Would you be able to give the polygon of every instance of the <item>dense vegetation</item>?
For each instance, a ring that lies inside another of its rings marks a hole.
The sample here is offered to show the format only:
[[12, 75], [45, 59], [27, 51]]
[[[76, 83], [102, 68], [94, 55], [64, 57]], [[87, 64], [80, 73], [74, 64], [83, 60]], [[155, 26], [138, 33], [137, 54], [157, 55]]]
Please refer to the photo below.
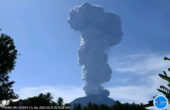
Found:
[[139, 104], [134, 104], [136, 103], [130, 104], [128, 103], [122, 104], [118, 101], [112, 106], [108, 106], [103, 104], [99, 105], [90, 103], [86, 106], [81, 106], [81, 104], [75, 104], [71, 106], [68, 104], [64, 104], [64, 100], [60, 97], [56, 102], [52, 100], [53, 98], [51, 94], [50, 93], [42, 94], [42, 93], [37, 96], [28, 98], [24, 100], [20, 100], [16, 102], [9, 102], [11, 103], [7, 106], [35, 106], [39, 108], [39, 107], [44, 106], [46, 107], [51, 106], [49, 107], [54, 106], [56, 107], [59, 108], [54, 110], [64, 110], [62, 109], [66, 110], [70, 110], [72, 107], [72, 110], [146, 110], [144, 106], [145, 105]]
[[10, 36], [3, 34], [1, 34], [0, 37], [0, 105], [3, 100], [9, 100], [17, 98], [17, 96], [14, 92], [12, 88], [12, 87], [14, 83], [14, 81], [9, 81], [9, 74], [14, 68], [16, 61], [15, 61], [17, 57], [17, 51], [14, 44], [13, 40]]
[[83, 107], [79, 104], [75, 105], [73, 105], [73, 110], [146, 110], [144, 106], [141, 104], [139, 105], [134, 103], [132, 104], [127, 103], [123, 104], [121, 104], [118, 100], [113, 106], [109, 106], [102, 104], [100, 105], [89, 103], [87, 106]]

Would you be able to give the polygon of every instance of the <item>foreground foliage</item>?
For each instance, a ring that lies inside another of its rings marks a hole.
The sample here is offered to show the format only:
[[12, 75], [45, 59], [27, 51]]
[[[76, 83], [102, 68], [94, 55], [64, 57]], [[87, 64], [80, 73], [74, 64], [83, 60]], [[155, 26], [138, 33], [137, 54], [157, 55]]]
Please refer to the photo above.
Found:
[[121, 104], [118, 100], [113, 106], [109, 106], [102, 104], [100, 105], [89, 103], [87, 106], [83, 107], [79, 104], [73, 106], [73, 110], [146, 110], [144, 106], [145, 105], [139, 104], [141, 105], [137, 104], [134, 104], [136, 103], [130, 104], [129, 103]]
[[[162, 93], [166, 96], [170, 104], [170, 76], [168, 76], [166, 71], [163, 71], [163, 74], [159, 74], [159, 78], [160, 77], [164, 80], [168, 82], [168, 86], [167, 84], [168, 87], [163, 86], [165, 85], [160, 85], [160, 88], [158, 89], [157, 90]], [[150, 101], [149, 101], [147, 105], [144, 106], [148, 107], [153, 106], [153, 100], [152, 100]], [[170, 58], [166, 57], [164, 57], [164, 61], [170, 61]], [[170, 68], [169, 68], [166, 70], [170, 72]]]
[[12, 88], [12, 87], [14, 83], [14, 81], [9, 81], [9, 73], [14, 69], [16, 61], [17, 55], [17, 51], [14, 44], [13, 40], [10, 36], [3, 34], [1, 34], [0, 37], [0, 105], [2, 101], [7, 100], [16, 99], [17, 97], [17, 96], [14, 92]]
[[108, 106], [103, 104], [99, 105], [90, 103], [86, 106], [82, 106], [81, 104], [75, 104], [71, 106], [68, 104], [64, 104], [64, 101], [60, 96], [57, 101], [53, 101], [52, 99], [53, 99], [52, 95], [50, 93], [42, 94], [42, 93], [37, 96], [31, 97], [23, 100], [19, 100], [15, 102], [13, 102], [11, 101], [8, 106], [37, 106], [37, 107], [44, 106], [58, 106], [59, 108], [54, 110], [71, 110], [72, 107], [72, 110], [146, 110], [144, 106], [145, 105], [139, 104], [134, 104], [136, 103], [131, 104], [127, 103], [123, 104], [118, 101], [112, 106]]
[[[168, 88], [163, 85], [162, 84], [158, 90], [157, 88], [158, 91], [162, 93], [167, 97], [169, 102], [170, 102], [170, 78], [167, 74], [166, 71], [163, 71], [163, 74], [159, 74], [160, 77], [164, 80], [168, 82], [168, 86], [167, 84]], [[164, 60], [169, 60], [170, 62], [170, 58], [166, 57], [165, 56]], [[170, 72], [170, 68], [168, 68], [169, 73]]]

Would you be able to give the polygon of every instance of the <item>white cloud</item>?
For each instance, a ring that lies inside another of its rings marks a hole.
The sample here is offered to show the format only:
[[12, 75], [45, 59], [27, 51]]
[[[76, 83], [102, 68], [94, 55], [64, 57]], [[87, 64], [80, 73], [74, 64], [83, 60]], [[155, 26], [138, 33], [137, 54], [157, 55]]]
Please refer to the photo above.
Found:
[[109, 89], [111, 94], [110, 97], [114, 98], [112, 99], [121, 100], [123, 102], [127, 102], [131, 103], [135, 102], [136, 103], [148, 103], [148, 101], [152, 100], [153, 96], [161, 94], [161, 93], [156, 90], [158, 89], [160, 85], [165, 85], [167, 84], [166, 81], [162, 80], [159, 76], [155, 75], [155, 76], [150, 77], [150, 81], [154, 84], [150, 85], [146, 85], [134, 86], [129, 85], [131, 86], [122, 86], [114, 88], [114, 87]]
[[62, 97], [66, 103], [68, 103], [72, 101], [76, 98], [84, 96], [84, 92], [83, 92], [82, 88], [79, 88], [71, 86], [57, 86], [59, 87], [55, 86], [39, 86], [37, 87], [29, 87], [23, 88], [17, 91], [16, 91], [19, 95], [21, 99], [24, 99], [29, 97], [36, 96], [41, 93], [45, 93], [49, 92], [54, 96], [54, 100], [55, 100], [59, 97]]
[[[119, 86], [115, 88], [112, 88], [110, 89], [111, 93], [111, 97], [119, 100], [120, 99], [124, 102], [147, 103], [150, 99], [151, 101], [153, 96], [161, 94], [161, 93], [156, 90], [161, 86], [159, 85], [167, 85], [167, 82], [160, 78], [160, 77], [157, 75], [163, 71], [167, 70], [168, 67], [170, 67], [170, 63], [168, 61], [166, 62], [163, 61], [164, 56], [168, 56], [165, 54], [159, 54], [145, 53], [143, 54], [131, 54], [127, 55], [124, 57], [121, 56], [117, 57], [110, 57], [110, 62], [109, 62], [113, 71], [113, 72], [117, 72], [116, 76], [119, 75], [121, 76], [120, 83], [126, 79], [127, 83], [128, 86]], [[131, 75], [132, 80], [130, 80], [134, 82], [129, 85], [128, 82], [128, 78], [130, 77], [122, 77], [126, 74], [127, 76], [127, 74]], [[138, 79], [145, 79], [144, 82], [148, 82], [138, 85], [132, 85], [138, 82]], [[132, 77], [135, 76], [134, 78]]]
[[112, 97], [117, 100], [122, 100], [120, 101], [125, 102], [134, 103], [132, 102], [139, 103], [148, 103], [146, 102], [152, 99], [149, 99], [148, 94], [148, 92], [150, 92], [147, 87], [143, 86], [123, 86], [125, 87], [120, 87], [112, 88], [109, 90], [113, 92], [111, 92], [111, 97]]
[[160, 73], [162, 71], [167, 69], [167, 68], [170, 64], [169, 62], [164, 62], [163, 59], [165, 55], [166, 57], [166, 54], [154, 54], [148, 53], [142, 54], [144, 53], [140, 54], [142, 53], [138, 54], [131, 54], [127, 55], [124, 57], [120, 56], [122, 57], [111, 57], [109, 61], [109, 62], [111, 66], [113, 71], [122, 72], [122, 73], [127, 72], [131, 73], [132, 74], [146, 75], [146, 74], [150, 75], [155, 73], [153, 72], [158, 72], [154, 74], [156, 74]]

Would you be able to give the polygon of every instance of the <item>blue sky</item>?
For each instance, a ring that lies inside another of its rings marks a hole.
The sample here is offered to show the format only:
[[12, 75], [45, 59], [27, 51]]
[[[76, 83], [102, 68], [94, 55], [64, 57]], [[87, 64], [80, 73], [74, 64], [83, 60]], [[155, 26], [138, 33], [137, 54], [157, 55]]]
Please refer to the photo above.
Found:
[[[170, 0], [93, 0], [20, 0], [0, 0], [0, 28], [2, 28], [1, 32], [10, 35], [14, 40], [19, 53], [22, 54], [18, 57], [15, 69], [11, 74], [11, 79], [15, 81], [14, 90], [19, 94], [21, 98], [25, 98], [31, 95], [36, 95], [41, 92], [45, 92], [49, 91], [53, 93], [55, 97], [63, 96], [68, 102], [79, 96], [83, 96], [84, 94], [82, 90], [83, 82], [81, 79], [81, 68], [77, 62], [77, 52], [80, 42], [80, 33], [73, 31], [69, 26], [67, 22], [69, 12], [74, 6], [79, 5], [87, 1], [90, 3], [100, 5], [105, 8], [106, 11], [114, 12], [120, 16], [122, 24], [122, 29], [124, 34], [121, 43], [113, 47], [108, 51], [109, 57], [109, 63], [113, 71], [112, 80], [105, 85], [111, 92], [111, 98], [118, 99], [124, 102], [142, 102], [144, 103], [148, 100], [152, 99], [152, 95], [159, 94], [155, 91], [161, 83], [166, 83], [161, 81], [157, 75], [159, 73], [165, 69], [169, 65], [161, 59], [166, 55], [170, 55], [170, 49], [169, 45], [170, 39], [170, 31], [168, 30], [170, 27]], [[69, 96], [70, 92], [74, 92], [73, 96]], [[124, 96], [121, 95], [123, 92]], [[135, 92], [135, 96], [133, 92]]]

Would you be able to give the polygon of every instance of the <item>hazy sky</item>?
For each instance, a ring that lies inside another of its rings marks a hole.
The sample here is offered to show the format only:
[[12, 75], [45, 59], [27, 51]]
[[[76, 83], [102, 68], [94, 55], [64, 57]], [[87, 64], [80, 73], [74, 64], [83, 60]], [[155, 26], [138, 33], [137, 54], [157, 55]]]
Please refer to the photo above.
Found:
[[[159, 94], [156, 90], [162, 82], [161, 81], [157, 74], [166, 69], [167, 63], [162, 60], [163, 56], [168, 55], [170, 56], [170, 46], [168, 45], [170, 41], [170, 0], [0, 0], [0, 28], [2, 28], [1, 32], [10, 35], [14, 40], [19, 53], [22, 54], [18, 57], [15, 69], [11, 74], [11, 79], [15, 81], [14, 88], [21, 98], [25, 98], [31, 96], [39, 94], [37, 93], [51, 91], [55, 98], [60, 96], [65, 98], [68, 102], [73, 100], [74, 98], [85, 95], [82, 90], [83, 82], [81, 79], [81, 68], [77, 62], [77, 53], [80, 42], [80, 33], [73, 31], [70, 27], [67, 22], [69, 12], [74, 6], [79, 5], [87, 1], [90, 3], [100, 5], [105, 8], [106, 11], [114, 12], [120, 16], [122, 23], [122, 28], [124, 35], [120, 44], [108, 50], [109, 58], [109, 62], [113, 71], [112, 80], [108, 83], [104, 85], [110, 90], [112, 99], [118, 99], [124, 102], [125, 101], [133, 102], [134, 101], [138, 103], [142, 102], [146, 103], [147, 101], [152, 99], [152, 96]], [[70, 92], [74, 92], [75, 94], [69, 96]]]

